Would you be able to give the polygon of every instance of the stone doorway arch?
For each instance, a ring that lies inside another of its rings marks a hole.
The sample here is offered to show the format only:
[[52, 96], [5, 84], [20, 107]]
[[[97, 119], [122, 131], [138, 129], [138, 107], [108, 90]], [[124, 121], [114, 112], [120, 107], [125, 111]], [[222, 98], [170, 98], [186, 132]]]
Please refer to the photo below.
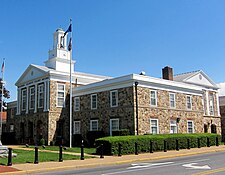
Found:
[[215, 124], [212, 124], [211, 127], [211, 133], [217, 133], [217, 129]]

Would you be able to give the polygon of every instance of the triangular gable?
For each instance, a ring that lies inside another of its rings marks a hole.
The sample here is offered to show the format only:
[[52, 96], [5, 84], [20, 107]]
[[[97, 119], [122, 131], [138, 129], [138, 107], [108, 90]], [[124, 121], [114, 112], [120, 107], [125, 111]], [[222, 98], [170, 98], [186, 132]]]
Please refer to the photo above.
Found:
[[202, 71], [198, 71], [193, 74], [187, 77], [182, 81], [185, 82], [189, 83], [203, 86], [207, 87], [211, 87], [218, 88], [216, 84]]
[[28, 67], [18, 80], [15, 85], [18, 86], [30, 81], [31, 80], [35, 80], [37, 78], [45, 76], [47, 72], [41, 69], [36, 66], [31, 64], [31, 65], [28, 66]]

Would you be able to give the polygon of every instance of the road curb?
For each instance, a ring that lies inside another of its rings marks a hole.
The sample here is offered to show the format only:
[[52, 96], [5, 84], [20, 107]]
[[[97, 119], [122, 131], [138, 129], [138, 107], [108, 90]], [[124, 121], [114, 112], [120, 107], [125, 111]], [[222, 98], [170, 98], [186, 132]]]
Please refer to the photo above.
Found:
[[[100, 159], [102, 160], [102, 162], [94, 163], [90, 163], [79, 165], [72, 165], [55, 167], [41, 168], [32, 169], [28, 170], [22, 170], [14, 172], [6, 172], [0, 173], [1, 175], [14, 174], [25, 174], [42, 172], [46, 172], [56, 170], [68, 170], [72, 168], [78, 169], [83, 168], [97, 167], [102, 166], [117, 165], [135, 162], [142, 161], [157, 160], [171, 158], [179, 157], [190, 156], [194, 155], [210, 153], [215, 152], [220, 152], [225, 151], [225, 147], [217, 149], [213, 149], [211, 146], [211, 149], [207, 150], [202, 150], [191, 152], [192, 151], [188, 152], [169, 155], [162, 155], [155, 157], [139, 158], [137, 157], [142, 155], [141, 154], [136, 157], [138, 158], [134, 158], [129, 160], [119, 160], [113, 161], [113, 160], [109, 162], [104, 162], [104, 159]], [[153, 154], [147, 153], [144, 154], [154, 155], [154, 152]], [[165, 153], [166, 154], [170, 153], [169, 152]], [[123, 159], [123, 157], [120, 158]], [[29, 165], [28, 163], [27, 167]], [[69, 161], [71, 160], [66, 160]], [[181, 149], [180, 151], [182, 151]]]

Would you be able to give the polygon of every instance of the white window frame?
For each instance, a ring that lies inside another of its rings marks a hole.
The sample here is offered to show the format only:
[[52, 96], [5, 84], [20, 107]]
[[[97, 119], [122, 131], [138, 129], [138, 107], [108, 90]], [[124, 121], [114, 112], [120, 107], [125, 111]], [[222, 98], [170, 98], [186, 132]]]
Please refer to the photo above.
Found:
[[21, 96], [22, 96], [21, 99], [21, 106], [22, 104], [21, 108], [22, 106], [22, 111], [26, 111], [27, 99], [27, 89], [22, 89]]
[[214, 95], [213, 94], [209, 94], [209, 112], [210, 116], [214, 116], [215, 113], [214, 108]]
[[[56, 97], [57, 101], [56, 99], [57, 105], [57, 107], [65, 107], [65, 84], [59, 83], [57, 83], [57, 96]], [[63, 99], [63, 104], [61, 104], [63, 105], [59, 104], [59, 99]], [[58, 93], [59, 95], [59, 93], [63, 93], [63, 97], [59, 97]], [[63, 90], [59, 89], [59, 86], [63, 86]]]
[[[91, 97], [91, 109], [97, 109], [97, 94], [92, 94]], [[94, 98], [95, 96], [95, 100], [94, 102]]]
[[14, 132], [14, 125], [12, 124], [10, 124], [10, 132]]
[[[187, 110], [192, 110], [192, 96], [188, 95], [186, 97], [186, 106]], [[191, 101], [188, 100], [189, 98], [190, 100]]]
[[[115, 91], [110, 91], [110, 106], [113, 107], [117, 107], [118, 105], [118, 90], [113, 90]], [[113, 104], [113, 103], [114, 99], [116, 104]], [[115, 95], [112, 94], [116, 93], [115, 94]]]
[[[154, 118], [150, 118], [150, 133], [153, 134], [159, 134], [159, 124], [158, 119]], [[156, 126], [154, 126], [152, 125], [152, 121], [156, 121]], [[156, 133], [153, 133], [153, 127], [156, 128]]]
[[35, 105], [35, 86], [34, 88], [33, 86], [29, 88], [29, 109], [34, 109]]
[[[90, 120], [90, 131], [98, 131], [98, 120]], [[92, 127], [94, 126], [93, 123], [96, 123], [96, 129]]]
[[[188, 120], [187, 123], [187, 133], [191, 133], [190, 134], [195, 132], [194, 129], [194, 124], [193, 120]], [[188, 124], [191, 123], [192, 123], [191, 126], [193, 127], [190, 128]], [[189, 129], [192, 129], [192, 132], [189, 132]]]
[[44, 106], [44, 84], [39, 84], [38, 87], [38, 108], [43, 108]]
[[80, 97], [74, 97], [74, 111], [80, 111]]
[[[176, 94], [174, 93], [169, 93], [169, 102], [170, 108], [176, 108]], [[173, 99], [171, 99], [171, 96], [173, 96]], [[172, 105], [173, 104], [175, 105]]]
[[[150, 106], [157, 106], [157, 91], [155, 90], [150, 90]], [[155, 104], [152, 103], [152, 100], [156, 101], [155, 102]], [[154, 96], [153, 98], [152, 94], [153, 92]]]
[[81, 132], [80, 133], [81, 127], [81, 122], [79, 121], [74, 121], [74, 131], [73, 129], [74, 132], [72, 133], [76, 134], [80, 134]]
[[[112, 131], [116, 131], [119, 130], [120, 126], [119, 127], [120, 123], [119, 125], [119, 119], [117, 118], [113, 118], [115, 119], [110, 119], [110, 136], [112, 136]], [[113, 124], [113, 122], [117, 122], [118, 123], [116, 128], [112, 128]]]
[[[170, 132], [171, 134], [178, 133], [178, 131], [177, 120], [170, 120]], [[172, 131], [172, 129], [172, 128], [176, 128], [175, 129], [175, 132], [171, 132], [174, 131], [173, 129]]]

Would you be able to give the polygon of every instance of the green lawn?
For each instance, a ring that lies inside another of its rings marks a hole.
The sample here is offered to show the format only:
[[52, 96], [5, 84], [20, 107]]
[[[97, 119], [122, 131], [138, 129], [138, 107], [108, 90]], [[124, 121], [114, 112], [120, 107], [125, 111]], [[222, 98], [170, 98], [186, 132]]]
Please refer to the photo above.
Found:
[[[33, 163], [34, 161], [34, 151], [26, 150], [22, 150], [14, 149], [13, 152], [17, 154], [17, 157], [12, 158], [12, 162], [13, 164], [20, 163]], [[44, 152], [38, 152], [39, 155], [38, 160], [39, 158], [39, 162], [56, 161], [60, 160], [59, 159], [59, 155], [58, 153]], [[80, 156], [71, 155], [65, 154], [63, 154], [63, 160], [73, 160], [80, 159]], [[6, 158], [0, 158], [0, 164], [3, 165], [7, 165], [8, 159]], [[85, 158], [92, 158], [89, 156], [85, 156]]]
[[[45, 148], [44, 148], [41, 146], [39, 146], [38, 149], [41, 150], [46, 150], [59, 151], [59, 146], [45, 146]], [[81, 148], [77, 147], [71, 147], [73, 148], [66, 147], [66, 150], [63, 149], [63, 152], [72, 152], [79, 153], [81, 152]], [[84, 153], [91, 154], [95, 154], [96, 152], [96, 148], [84, 148]], [[29, 148], [33, 148], [34, 150], [34, 146], [29, 146]], [[27, 147], [23, 146], [21, 147], [25, 148]]]

